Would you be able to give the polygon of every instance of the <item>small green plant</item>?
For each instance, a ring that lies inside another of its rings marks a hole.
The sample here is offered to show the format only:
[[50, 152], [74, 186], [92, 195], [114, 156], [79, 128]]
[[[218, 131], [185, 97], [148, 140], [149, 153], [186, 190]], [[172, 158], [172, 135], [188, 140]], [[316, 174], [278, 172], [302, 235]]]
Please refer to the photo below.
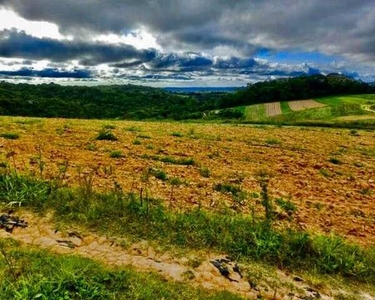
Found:
[[201, 176], [207, 178], [209, 178], [211, 175], [211, 170], [210, 172], [209, 168], [205, 167], [201, 167], [199, 171]]
[[92, 151], [96, 151], [97, 149], [96, 145], [92, 143], [91, 142], [88, 146], [87, 144], [86, 150]]
[[125, 128], [125, 131], [134, 132], [140, 132], [141, 130], [141, 128], [136, 126], [132, 126]]
[[163, 181], [167, 181], [168, 180], [168, 176], [166, 172], [164, 170], [160, 169], [150, 169], [150, 172], [154, 177]]
[[194, 159], [192, 158], [176, 158], [170, 157], [166, 156], [168, 157], [161, 157], [159, 160], [163, 162], [168, 163], [179, 165], [194, 165], [195, 163]]
[[343, 162], [339, 159], [334, 157], [332, 157], [327, 160], [333, 164], [337, 165], [341, 165], [342, 163]]
[[115, 125], [111, 124], [106, 124], [102, 126], [104, 130], [105, 129], [107, 130], [111, 129], [115, 129], [117, 127]]
[[231, 184], [232, 183], [219, 183], [214, 186], [214, 190], [220, 192], [225, 193], [229, 193], [235, 196], [239, 194], [241, 192], [241, 188], [239, 186]]
[[281, 143], [282, 142], [278, 139], [273, 138], [269, 139], [268, 138], [265, 142], [267, 143], [265, 144], [272, 145], [280, 145]]
[[140, 140], [139, 139], [136, 139], [133, 141], [133, 145], [141, 145], [142, 144]]
[[319, 170], [319, 173], [325, 177], [328, 177], [326, 178], [332, 177], [332, 176], [331, 172], [326, 169], [323, 168]]
[[297, 209], [297, 208], [294, 203], [289, 200], [285, 200], [282, 198], [279, 198], [275, 199], [276, 204], [286, 212], [289, 213], [295, 212]]
[[151, 136], [143, 134], [140, 134], [136, 137], [143, 139], [151, 139]]
[[0, 137], [2, 137], [6, 139], [14, 140], [19, 139], [20, 135], [18, 133], [14, 133], [8, 132], [6, 133], [4, 133], [0, 134]]
[[113, 158], [120, 158], [124, 156], [122, 151], [118, 150], [114, 150], [116, 151], [112, 151], [110, 154], [110, 157]]
[[96, 140], [103, 140], [112, 141], [116, 141], [119, 139], [109, 130], [101, 130], [98, 135], [97, 134]]
[[183, 137], [183, 134], [179, 132], [174, 132], [170, 135], [172, 136], [177, 137]]
[[355, 136], [359, 136], [359, 134], [357, 130], [353, 129], [350, 130], [350, 135]]

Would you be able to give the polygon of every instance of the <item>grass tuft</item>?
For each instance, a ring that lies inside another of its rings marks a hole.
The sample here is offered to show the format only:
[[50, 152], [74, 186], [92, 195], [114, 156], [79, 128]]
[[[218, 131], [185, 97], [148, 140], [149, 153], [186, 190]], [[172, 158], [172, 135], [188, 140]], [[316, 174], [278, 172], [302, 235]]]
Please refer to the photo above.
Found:
[[2, 137], [6, 139], [10, 139], [13, 140], [19, 139], [20, 135], [18, 133], [14, 133], [9, 132], [5, 133], [0, 134], [0, 137]]

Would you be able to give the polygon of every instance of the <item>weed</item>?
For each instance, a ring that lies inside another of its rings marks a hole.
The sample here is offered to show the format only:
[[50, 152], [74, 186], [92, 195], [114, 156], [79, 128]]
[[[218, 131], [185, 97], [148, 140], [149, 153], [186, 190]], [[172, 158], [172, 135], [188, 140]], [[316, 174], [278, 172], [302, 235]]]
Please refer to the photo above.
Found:
[[88, 144], [90, 145], [87, 145], [86, 149], [90, 151], [96, 151], [97, 149], [96, 145], [92, 143]]
[[339, 159], [334, 157], [332, 157], [327, 160], [333, 164], [337, 165], [341, 165], [342, 163], [343, 162]]
[[164, 170], [160, 169], [150, 169], [150, 172], [154, 177], [163, 181], [167, 181], [168, 180], [168, 176], [166, 172]]
[[14, 140], [19, 139], [20, 135], [18, 133], [14, 133], [8, 132], [6, 133], [4, 133], [0, 134], [0, 137], [2, 137], [6, 139]]
[[350, 135], [355, 136], [359, 136], [360, 135], [357, 130], [353, 129], [350, 130]]
[[211, 170], [210, 172], [209, 168], [205, 167], [201, 167], [199, 170], [201, 176], [207, 178], [209, 178], [211, 175]]
[[139, 139], [136, 139], [133, 141], [133, 145], [141, 145], [142, 144], [140, 140]]
[[179, 165], [185, 165], [190, 166], [195, 164], [195, 162], [193, 158], [176, 158], [170, 157], [166, 156], [168, 157], [161, 157], [159, 160], [162, 162], [174, 164]]
[[122, 158], [124, 156], [122, 151], [120, 150], [116, 150], [109, 153], [111, 154], [109, 156], [112, 158]]
[[[140, 273], [129, 267], [118, 269], [106, 268], [102, 265], [89, 259], [72, 255], [56, 255], [45, 250], [27, 249], [9, 240], [2, 240], [0, 244], [0, 250], [4, 257], [0, 261], [0, 299], [124, 299], [142, 299], [146, 300], [161, 299], [172, 299], [181, 300], [186, 299], [233, 300], [241, 298], [226, 292], [214, 292], [190, 287], [183, 283], [167, 282], [160, 275], [149, 273]], [[192, 272], [186, 274], [186, 278], [192, 278]]]
[[326, 169], [323, 168], [319, 170], [319, 173], [325, 177], [328, 177], [326, 178], [332, 177], [332, 173], [330, 172]]
[[289, 200], [285, 200], [281, 198], [276, 198], [278, 199], [275, 199], [276, 204], [278, 204], [280, 208], [281, 208], [286, 212], [291, 213], [296, 211], [297, 209], [297, 208], [294, 203]]
[[115, 129], [117, 127], [115, 125], [111, 124], [106, 124], [101, 127], [105, 130]]
[[355, 162], [352, 164], [356, 167], [360, 168], [364, 167], [364, 164], [360, 162]]
[[143, 134], [141, 134], [137, 136], [138, 138], [147, 139], [151, 139], [151, 136]]
[[[210, 213], [200, 209], [182, 212], [174, 212], [167, 209], [149, 197], [146, 206], [133, 194], [119, 196], [113, 191], [106, 193], [86, 192], [83, 188], [77, 189], [65, 188], [53, 190], [50, 183], [25, 177], [21, 177], [13, 173], [0, 174], [0, 197], [5, 203], [13, 202], [14, 196], [22, 192], [24, 205], [36, 208], [40, 211], [53, 209], [59, 219], [66, 220], [102, 230], [107, 234], [115, 232], [119, 235], [129, 235], [134, 238], [154, 240], [178, 246], [198, 249], [203, 248], [209, 248], [227, 252], [234, 257], [242, 256], [265, 261], [283, 268], [298, 269], [312, 269], [322, 273], [349, 276], [354, 280], [375, 283], [375, 252], [370, 249], [363, 249], [356, 245], [349, 244], [339, 237], [333, 236], [313, 236], [308, 233], [290, 230], [282, 231], [271, 226], [274, 215], [271, 198], [268, 191], [268, 178], [264, 176], [259, 178], [262, 190], [261, 195], [266, 217], [266, 221], [251, 218], [247, 215], [222, 213]], [[92, 175], [87, 181], [87, 186], [92, 188]], [[5, 289], [0, 289], [0, 293]]]
[[119, 139], [109, 130], [101, 130], [98, 135], [97, 134], [96, 140], [103, 140], [112, 141], [116, 141]]
[[141, 130], [141, 128], [139, 127], [133, 126], [132, 126], [125, 128], [126, 131], [133, 132], [140, 132]]
[[239, 186], [228, 183], [219, 183], [214, 186], [214, 190], [219, 192], [226, 193], [230, 193], [235, 196], [239, 194], [241, 192], [241, 188]]
[[282, 143], [279, 139], [271, 138], [272, 139], [267, 139], [265, 142], [266, 144], [271, 145], [280, 145]]
[[179, 132], [174, 132], [170, 135], [172, 136], [177, 137], [183, 137], [183, 134]]

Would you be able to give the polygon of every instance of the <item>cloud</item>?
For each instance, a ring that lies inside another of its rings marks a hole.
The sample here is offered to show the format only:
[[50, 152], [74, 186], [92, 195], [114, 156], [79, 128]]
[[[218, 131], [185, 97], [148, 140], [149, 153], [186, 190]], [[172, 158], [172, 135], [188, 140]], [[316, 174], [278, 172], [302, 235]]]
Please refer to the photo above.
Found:
[[275, 2], [256, 0], [239, 0], [235, 1], [219, 0], [130, 0], [126, 1], [110, 0], [105, 1], [89, 0], [85, 1], [67, 0], [33, 0], [31, 5], [30, 0], [1, 0], [0, 5], [14, 10], [24, 18], [35, 21], [43, 20], [57, 25], [61, 33], [74, 36], [75, 39], [91, 39], [92, 35], [113, 33], [120, 35], [141, 28], [147, 28], [167, 52], [175, 52], [180, 50], [193, 51], [210, 51], [217, 47], [231, 47], [233, 51], [241, 51], [244, 56], [250, 56], [263, 47], [276, 51], [288, 49], [297, 49], [301, 51], [319, 51], [324, 53], [341, 55], [357, 61], [374, 63], [375, 59], [375, 7], [372, 1], [364, 0], [342, 0], [338, 1], [316, 0], [283, 0]]
[[22, 31], [12, 30], [5, 30], [0, 32], [0, 56], [8, 58], [20, 58], [38, 60], [47, 59], [56, 62], [62, 62], [66, 61], [77, 60], [83, 65], [95, 65], [103, 63], [117, 62], [122, 60], [133, 59], [140, 59], [143, 61], [149, 61], [155, 57], [155, 50], [139, 50], [132, 46], [128, 45], [105, 44], [103, 43], [91, 43], [82, 41], [56, 40], [48, 38], [39, 38], [29, 35]]
[[0, 76], [8, 76], [15, 77], [13, 76], [27, 77], [31, 77], [54, 78], [77, 78], [75, 79], [84, 78], [91, 78], [91, 72], [87, 70], [75, 70], [71, 71], [61, 70], [51, 68], [47, 68], [42, 70], [35, 70], [31, 68], [21, 68], [21, 69], [13, 71], [4, 71], [0, 70]]

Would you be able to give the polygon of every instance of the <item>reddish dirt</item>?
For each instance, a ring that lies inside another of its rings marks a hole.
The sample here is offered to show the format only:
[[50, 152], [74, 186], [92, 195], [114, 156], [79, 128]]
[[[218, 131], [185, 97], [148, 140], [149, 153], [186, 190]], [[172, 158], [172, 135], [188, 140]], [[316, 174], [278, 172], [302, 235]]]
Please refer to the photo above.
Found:
[[282, 113], [280, 102], [274, 102], [270, 103], [265, 103], [266, 111], [266, 115], [267, 117], [271, 117], [279, 115], [283, 114]]
[[288, 104], [290, 108], [294, 111], [299, 111], [311, 108], [315, 108], [324, 107], [325, 105], [314, 100], [296, 100], [294, 101], [289, 101]]
[[[181, 210], [199, 206], [211, 210], [220, 210], [229, 207], [241, 213], [248, 213], [252, 206], [261, 214], [262, 208], [259, 199], [252, 197], [261, 190], [255, 174], [264, 169], [270, 174], [269, 191], [272, 196], [291, 200], [298, 209], [291, 220], [285, 219], [279, 221], [279, 226], [296, 227], [313, 232], [335, 233], [365, 245], [374, 245], [375, 239], [375, 139], [375, 132], [359, 130], [357, 136], [346, 129], [327, 129], [290, 127], [286, 128], [205, 124], [184, 124], [172, 123], [47, 119], [32, 124], [26, 119], [2, 117], [0, 132], [17, 132], [21, 135], [19, 140], [0, 139], [0, 162], [5, 162], [20, 172], [31, 173], [49, 180], [57, 176], [62, 165], [67, 164], [68, 169], [65, 175], [65, 183], [72, 186], [83, 184], [89, 177], [93, 178], [94, 189], [109, 190], [117, 183], [126, 191], [140, 192], [145, 186], [141, 179], [143, 171], [149, 168], [164, 170], [170, 177], [178, 177], [183, 183], [172, 191], [171, 184], [151, 176], [148, 188], [149, 195], [163, 200], [174, 209]], [[218, 183], [238, 184], [249, 196], [240, 204], [231, 195], [215, 191], [214, 186]], [[153, 160], [143, 155], [162, 157], [193, 158], [196, 163], [192, 166], [182, 166]], [[119, 141], [96, 141], [95, 137], [103, 126], [109, 123], [115, 125], [114, 133]], [[121, 150], [124, 156], [117, 159], [109, 157], [112, 150]], [[209, 178], [204, 177], [199, 170], [203, 167], [208, 168], [211, 174]], [[40, 172], [39, 158], [43, 162], [43, 172]], [[277, 140], [279, 143], [269, 144], [268, 140]], [[182, 137], [174, 136], [176, 132], [181, 133]], [[132, 143], [137, 139], [141, 145]]]

